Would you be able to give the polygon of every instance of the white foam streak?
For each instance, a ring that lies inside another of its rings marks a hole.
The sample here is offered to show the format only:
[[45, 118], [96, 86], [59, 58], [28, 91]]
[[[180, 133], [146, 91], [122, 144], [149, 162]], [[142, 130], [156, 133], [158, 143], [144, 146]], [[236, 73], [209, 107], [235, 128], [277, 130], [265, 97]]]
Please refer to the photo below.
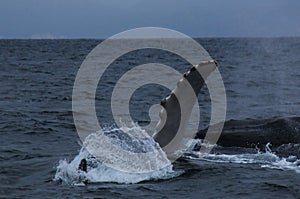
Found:
[[300, 160], [295, 156], [291, 156], [287, 158], [277, 156], [277, 155], [270, 150], [269, 145], [269, 143], [266, 147], [265, 152], [261, 152], [259, 151], [255, 154], [248, 153], [244, 154], [208, 154], [204, 155], [199, 153], [200, 152], [192, 152], [193, 156], [189, 156], [186, 158], [195, 159], [199, 159], [212, 162], [223, 163], [249, 164], [258, 164], [263, 168], [267, 168], [283, 170], [292, 170], [298, 173], [300, 173]]

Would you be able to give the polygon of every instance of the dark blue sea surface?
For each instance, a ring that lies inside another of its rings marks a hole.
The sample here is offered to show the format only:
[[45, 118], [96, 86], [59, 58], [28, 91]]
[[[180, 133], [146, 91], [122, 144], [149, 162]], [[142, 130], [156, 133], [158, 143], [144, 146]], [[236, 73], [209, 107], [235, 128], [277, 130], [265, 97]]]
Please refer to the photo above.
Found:
[[[150, 180], [129, 184], [110, 182], [92, 182], [82, 186], [58, 182], [54, 179], [60, 159], [73, 160], [81, 148], [72, 115], [72, 90], [77, 72], [82, 62], [90, 51], [102, 41], [98, 40], [0, 40], [0, 198], [161, 198], [300, 198], [300, 192], [300, 80], [300, 38], [233, 38], [215, 39], [197, 39], [217, 62], [225, 86], [227, 97], [227, 111], [224, 135], [234, 133], [235, 144], [225, 145], [230, 137], [226, 138], [215, 147], [211, 154], [204, 158], [198, 158], [196, 150], [174, 162], [174, 170], [184, 171], [181, 175], [167, 179]], [[168, 94], [169, 89], [155, 88], [142, 88], [136, 92], [132, 100], [131, 112], [135, 121], [141, 124], [148, 122], [147, 110], [149, 106]], [[132, 53], [120, 58], [114, 64], [121, 69], [127, 66], [150, 62], [154, 59], [179, 69], [180, 65], [186, 65], [187, 70], [190, 66], [171, 54], [153, 50], [149, 51]], [[109, 123], [109, 115], [105, 108], [110, 103], [104, 96], [115, 83], [103, 78], [105, 86], [98, 88], [96, 98], [96, 107], [98, 119]], [[210, 116], [210, 101], [205, 87], [198, 98], [201, 105], [201, 122], [198, 130], [206, 129]], [[250, 132], [255, 132], [258, 136], [263, 135], [271, 145], [255, 148], [237, 144], [244, 142], [243, 137]], [[279, 142], [273, 141], [273, 135], [280, 136], [285, 141]]]

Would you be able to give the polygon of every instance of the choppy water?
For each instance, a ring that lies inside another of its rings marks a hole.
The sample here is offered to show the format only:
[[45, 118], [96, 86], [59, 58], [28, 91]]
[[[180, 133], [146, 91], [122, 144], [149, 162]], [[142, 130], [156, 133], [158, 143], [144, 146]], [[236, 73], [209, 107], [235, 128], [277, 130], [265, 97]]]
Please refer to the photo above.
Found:
[[[298, 198], [300, 194], [300, 175], [299, 171], [300, 147], [298, 142], [281, 144], [262, 150], [233, 146], [217, 146], [209, 156], [200, 159], [196, 151], [188, 153], [165, 171], [138, 178], [124, 175], [99, 166], [90, 176], [91, 182], [83, 186], [78, 186], [54, 180], [59, 166], [69, 172], [75, 169], [77, 161], [86, 154], [81, 149], [73, 122], [71, 105], [72, 88], [77, 71], [85, 56], [101, 41], [93, 40], [0, 40], [0, 127], [1, 131], [0, 164], [0, 198], [68, 198], [96, 197], [111, 198], [147, 197], [194, 198], [263, 198]], [[299, 105], [300, 77], [300, 38], [278, 38], [276, 39], [203, 39], [199, 41], [218, 62], [226, 89], [228, 106], [224, 133], [245, 133], [254, 131], [269, 135], [269, 132], [279, 133], [283, 137], [289, 134], [299, 135], [300, 123], [298, 117], [300, 113]], [[160, 88], [142, 89], [133, 98], [132, 114], [134, 119], [141, 124], [147, 122], [147, 105], [155, 102], [167, 94], [168, 90]], [[121, 58], [122, 64], [135, 65], [155, 59], [175, 67], [186, 64], [172, 55], [154, 51], [131, 54]], [[103, 96], [110, 90], [113, 84], [109, 79], [103, 79], [105, 87], [98, 87], [96, 109], [100, 121], [110, 117], [103, 105], [108, 103]], [[205, 89], [199, 99], [202, 105], [200, 130], [205, 128], [209, 120], [210, 108]], [[149, 96], [141, 101], [142, 106], [136, 102], [143, 96]]]

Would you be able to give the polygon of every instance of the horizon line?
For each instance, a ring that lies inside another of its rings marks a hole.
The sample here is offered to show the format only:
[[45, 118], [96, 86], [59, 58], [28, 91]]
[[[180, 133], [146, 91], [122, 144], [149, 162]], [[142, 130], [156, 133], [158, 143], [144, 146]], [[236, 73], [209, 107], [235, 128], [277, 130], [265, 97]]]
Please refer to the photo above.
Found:
[[[190, 38], [197, 39], [266, 39], [285, 38], [300, 38], [300, 36], [207, 36], [203, 37], [192, 37]], [[48, 37], [42, 38], [28, 38], [18, 37], [14, 38], [4, 37], [0, 37], [0, 40], [105, 40], [110, 38], [105, 38], [87, 37], [73, 37], [65, 38], [61, 37], [55, 38], [46, 38]], [[126, 39], [158, 39], [156, 38], [123, 38]], [[168, 38], [157, 38], [160, 39], [179, 39], [174, 37], [170, 37]]]

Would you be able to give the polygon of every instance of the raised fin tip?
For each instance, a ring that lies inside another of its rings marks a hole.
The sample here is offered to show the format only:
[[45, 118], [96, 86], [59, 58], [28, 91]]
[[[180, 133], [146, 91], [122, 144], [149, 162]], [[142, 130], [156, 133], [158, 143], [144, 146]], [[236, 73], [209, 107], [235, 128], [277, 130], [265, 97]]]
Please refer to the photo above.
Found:
[[218, 64], [216, 60], [207, 60], [209, 61], [204, 61], [197, 65], [208, 64], [215, 64], [213, 65], [218, 66]]

